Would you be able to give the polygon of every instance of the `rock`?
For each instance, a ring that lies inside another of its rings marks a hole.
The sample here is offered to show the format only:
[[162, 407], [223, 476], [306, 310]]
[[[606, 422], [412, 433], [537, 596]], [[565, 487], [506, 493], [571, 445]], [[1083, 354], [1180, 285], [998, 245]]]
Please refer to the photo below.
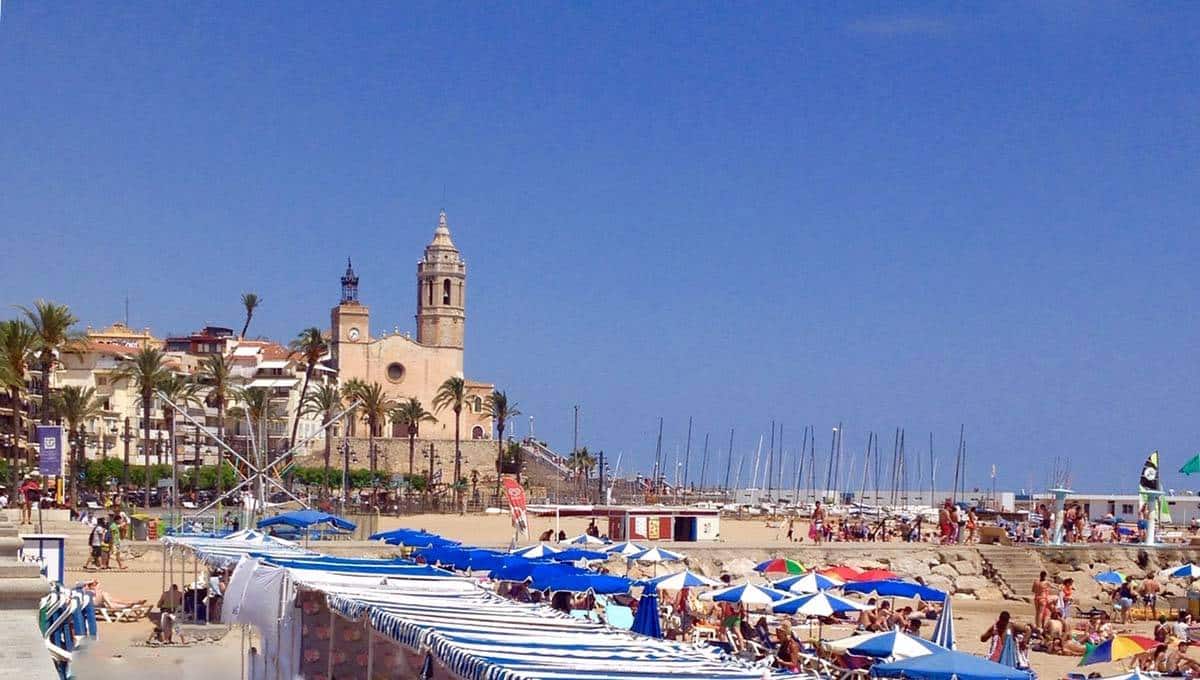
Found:
[[929, 565], [925, 560], [915, 557], [906, 555], [891, 559], [891, 570], [901, 575], [910, 577], [921, 576], [923, 577], [931, 573]]
[[952, 578], [935, 573], [925, 579], [928, 586], [948, 593], [955, 592], [954, 581]]
[[953, 567], [956, 572], [961, 575], [977, 575], [980, 573], [978, 565], [968, 560], [960, 560], [953, 563]]
[[948, 579], [953, 580], [960, 575], [959, 574], [954, 567], [949, 564], [938, 564], [931, 569], [932, 574], [946, 577]]
[[974, 594], [981, 590], [985, 590], [989, 588], [994, 588], [993, 584], [985, 578], [978, 576], [969, 575], [967, 576], [960, 576], [954, 580], [954, 584], [956, 592], [960, 592]]
[[975, 596], [980, 600], [1000, 600], [1004, 599], [1002, 593], [999, 588], [992, 586], [991, 587], [983, 588], [974, 592]]

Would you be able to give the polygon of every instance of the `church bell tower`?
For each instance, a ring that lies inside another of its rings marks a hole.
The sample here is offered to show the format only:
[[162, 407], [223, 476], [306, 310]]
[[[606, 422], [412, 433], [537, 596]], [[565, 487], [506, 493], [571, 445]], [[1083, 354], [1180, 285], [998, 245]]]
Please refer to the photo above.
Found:
[[416, 319], [418, 343], [428, 346], [447, 347], [462, 349], [464, 345], [466, 266], [451, 239], [445, 211], [441, 211], [432, 241], [425, 248], [424, 256], [417, 264], [417, 308]]

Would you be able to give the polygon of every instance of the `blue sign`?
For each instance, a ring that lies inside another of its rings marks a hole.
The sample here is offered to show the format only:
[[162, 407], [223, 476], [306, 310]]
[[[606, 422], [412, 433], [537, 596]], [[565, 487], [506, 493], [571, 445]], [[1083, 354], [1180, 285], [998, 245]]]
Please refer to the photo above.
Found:
[[62, 425], [37, 425], [36, 430], [36, 438], [39, 448], [39, 470], [43, 475], [52, 476], [62, 476], [64, 438]]

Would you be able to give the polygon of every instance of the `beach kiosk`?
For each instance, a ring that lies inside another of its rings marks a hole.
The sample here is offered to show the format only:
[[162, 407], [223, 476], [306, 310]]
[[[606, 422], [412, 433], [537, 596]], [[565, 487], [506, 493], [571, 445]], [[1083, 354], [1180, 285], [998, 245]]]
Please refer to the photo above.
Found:
[[719, 538], [720, 522], [719, 510], [688, 507], [642, 506], [597, 506], [593, 511], [596, 517], [608, 517], [608, 537], [614, 541], [677, 541], [688, 542], [715, 541]]

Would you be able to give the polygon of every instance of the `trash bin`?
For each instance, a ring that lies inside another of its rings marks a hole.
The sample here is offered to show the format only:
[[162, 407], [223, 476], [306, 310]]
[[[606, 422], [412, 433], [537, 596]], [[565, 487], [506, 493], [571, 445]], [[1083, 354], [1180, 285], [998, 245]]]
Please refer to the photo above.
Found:
[[132, 540], [145, 541], [148, 535], [148, 525], [151, 519], [148, 515], [137, 514], [130, 517], [131, 525]]

